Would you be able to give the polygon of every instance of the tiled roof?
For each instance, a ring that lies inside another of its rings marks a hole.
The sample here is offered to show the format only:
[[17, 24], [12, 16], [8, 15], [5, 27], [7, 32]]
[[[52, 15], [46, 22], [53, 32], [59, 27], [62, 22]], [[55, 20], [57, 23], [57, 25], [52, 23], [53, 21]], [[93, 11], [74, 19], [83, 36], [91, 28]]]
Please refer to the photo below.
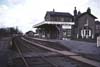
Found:
[[69, 17], [73, 17], [70, 13], [60, 12], [47, 11], [45, 18], [48, 14], [51, 16], [60, 16]]
[[100, 21], [95, 21], [95, 23], [100, 25]]
[[86, 12], [85, 12], [81, 14], [76, 18], [79, 18], [86, 14], [88, 14], [92, 16], [93, 18], [97, 19], [97, 16], [96, 18], [93, 14]]

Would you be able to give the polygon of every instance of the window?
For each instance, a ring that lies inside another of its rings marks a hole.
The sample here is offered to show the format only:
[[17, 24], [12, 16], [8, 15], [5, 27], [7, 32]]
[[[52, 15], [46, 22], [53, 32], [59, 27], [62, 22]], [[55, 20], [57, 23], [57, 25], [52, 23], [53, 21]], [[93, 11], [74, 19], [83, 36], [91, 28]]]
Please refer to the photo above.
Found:
[[86, 30], [86, 35], [89, 35], [89, 30]]
[[100, 25], [96, 25], [96, 29], [100, 29]]
[[61, 18], [61, 21], [64, 22], [64, 18]]
[[72, 22], [72, 19], [70, 19], [70, 22]]
[[63, 35], [66, 36], [66, 32], [64, 30]]

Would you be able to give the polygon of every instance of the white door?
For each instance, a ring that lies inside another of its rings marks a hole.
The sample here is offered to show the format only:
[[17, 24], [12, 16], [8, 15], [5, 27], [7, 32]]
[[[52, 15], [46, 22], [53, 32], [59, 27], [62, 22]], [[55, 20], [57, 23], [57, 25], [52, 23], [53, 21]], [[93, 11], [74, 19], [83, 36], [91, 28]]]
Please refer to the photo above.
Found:
[[87, 39], [92, 36], [92, 33], [90, 29], [83, 29], [82, 28], [81, 33], [82, 38], [86, 38]]

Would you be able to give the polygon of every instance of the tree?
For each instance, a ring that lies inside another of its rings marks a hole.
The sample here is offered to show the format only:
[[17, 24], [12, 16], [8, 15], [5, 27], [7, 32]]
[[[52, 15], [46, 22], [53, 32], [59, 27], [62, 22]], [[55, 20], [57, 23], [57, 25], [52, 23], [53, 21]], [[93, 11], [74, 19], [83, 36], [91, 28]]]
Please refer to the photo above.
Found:
[[11, 27], [9, 28], [1, 28], [0, 31], [0, 37], [11, 36], [14, 34], [22, 34], [22, 32], [17, 29], [19, 28], [14, 29], [16, 28]]

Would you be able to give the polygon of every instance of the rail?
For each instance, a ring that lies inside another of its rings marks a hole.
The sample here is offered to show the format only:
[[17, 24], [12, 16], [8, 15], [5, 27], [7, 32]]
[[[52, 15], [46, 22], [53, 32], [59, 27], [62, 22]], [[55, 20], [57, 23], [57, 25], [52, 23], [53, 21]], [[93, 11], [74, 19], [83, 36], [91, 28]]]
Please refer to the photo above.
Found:
[[22, 53], [20, 48], [18, 46], [15, 41], [15, 39], [13, 39], [12, 42], [14, 42], [13, 46], [14, 44], [18, 52], [24, 63], [26, 67], [29, 67], [28, 63], [24, 57]]
[[[90, 59], [85, 58], [81, 56], [77, 56], [78, 54], [68, 51], [61, 51], [48, 47], [44, 46], [34, 42], [28, 40], [22, 37], [21, 39], [29, 43], [42, 48], [49, 50], [54, 52], [59, 53], [65, 56], [69, 56], [69, 58], [71, 58], [78, 61], [91, 65], [96, 67], [100, 67], [100, 62], [95, 61]], [[70, 54], [71, 56], [68, 55]]]
[[[27, 61], [24, 57], [24, 56], [21, 51], [20, 46], [19, 48], [16, 42], [17, 41], [12, 41], [14, 42], [13, 46], [14, 44], [18, 52], [24, 63], [26, 67], [30, 67]], [[41, 55], [40, 58], [48, 63], [49, 64], [53, 66], [51, 67], [57, 67], [57, 65], [51, 62], [47, 59], [45, 58], [46, 57]], [[30, 48], [30, 47], [26, 45], [23, 45], [23, 46], [28, 48], [29, 50]], [[32, 45], [31, 48], [33, 48]], [[31, 50], [32, 52], [32, 49]]]

